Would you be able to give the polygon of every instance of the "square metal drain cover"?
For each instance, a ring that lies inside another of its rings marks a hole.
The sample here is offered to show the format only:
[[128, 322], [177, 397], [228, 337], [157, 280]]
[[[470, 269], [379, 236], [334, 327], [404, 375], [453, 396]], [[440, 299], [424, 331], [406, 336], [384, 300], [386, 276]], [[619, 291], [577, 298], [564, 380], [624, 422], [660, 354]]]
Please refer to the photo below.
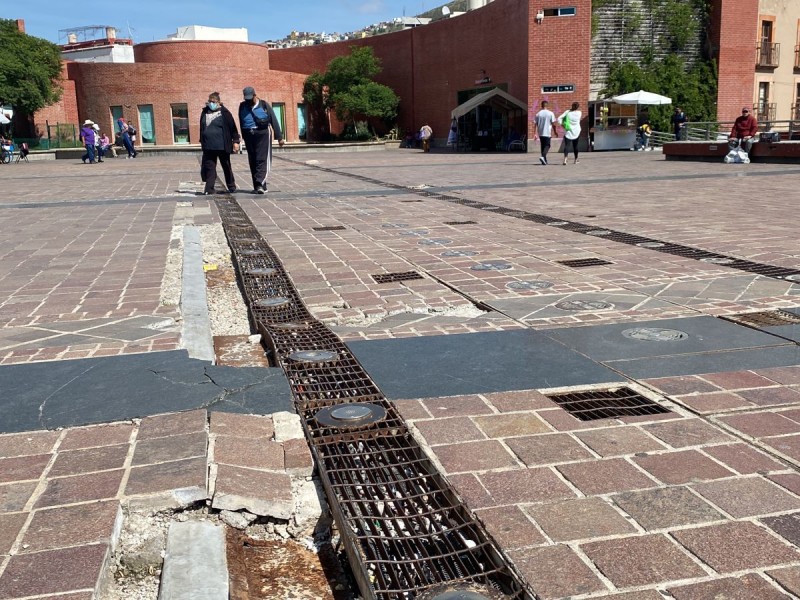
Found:
[[416, 272], [410, 271], [410, 272], [379, 274], [373, 274], [372, 277], [376, 283], [380, 284], [403, 281], [423, 279], [422, 275]]
[[339, 225], [340, 226], [329, 226], [313, 227], [314, 232], [315, 231], [339, 231], [347, 229], [343, 226]]
[[745, 313], [727, 316], [723, 318], [739, 323], [755, 327], [763, 327], [780, 326], [800, 323], [800, 316], [787, 311], [778, 309], [773, 311], [766, 311], [750, 313]]
[[589, 390], [582, 392], [576, 392], [548, 395], [546, 396], [562, 408], [580, 420], [585, 421], [628, 416], [639, 416], [670, 413], [671, 411], [648, 398], [626, 387], [605, 390]]
[[579, 268], [583, 267], [598, 266], [614, 264], [612, 262], [600, 259], [594, 258], [589, 258], [585, 259], [573, 259], [569, 260], [555, 261], [565, 266]]

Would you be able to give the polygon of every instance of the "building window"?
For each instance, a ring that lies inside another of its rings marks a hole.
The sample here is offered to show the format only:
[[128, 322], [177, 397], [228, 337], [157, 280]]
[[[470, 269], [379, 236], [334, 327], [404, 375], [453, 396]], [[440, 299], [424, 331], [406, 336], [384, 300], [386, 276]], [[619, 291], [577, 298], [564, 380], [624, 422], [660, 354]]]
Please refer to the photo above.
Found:
[[273, 112], [274, 111], [280, 127], [283, 134], [284, 139], [288, 136], [286, 135], [285, 120], [285, 103], [272, 103]]
[[142, 144], [156, 144], [156, 139], [154, 126], [154, 122], [153, 104], [138, 105], [139, 119], [139, 138]]
[[120, 129], [117, 124], [119, 119], [123, 117], [123, 106], [111, 106], [110, 108], [113, 126], [113, 131], [117, 132], [121, 130]]
[[557, 85], [545, 85], [541, 87], [542, 93], [546, 94], [551, 93], [571, 93], [575, 92], [575, 84], [559, 84]]
[[569, 16], [576, 16], [576, 7], [560, 7], [558, 8], [552, 8], [544, 9], [544, 17]]
[[173, 135], [173, 140], [175, 144], [186, 144], [190, 142], [189, 131], [188, 104], [171, 104]]

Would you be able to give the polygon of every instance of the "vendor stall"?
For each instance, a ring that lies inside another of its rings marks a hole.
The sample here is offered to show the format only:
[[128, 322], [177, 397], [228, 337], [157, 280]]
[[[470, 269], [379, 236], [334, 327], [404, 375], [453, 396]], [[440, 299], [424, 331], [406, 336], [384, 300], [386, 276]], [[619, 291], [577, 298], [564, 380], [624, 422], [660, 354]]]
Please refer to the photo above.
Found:
[[596, 151], [611, 150], [627, 150], [634, 147], [636, 139], [637, 116], [636, 106], [618, 104], [610, 100], [603, 100], [590, 103], [590, 134], [591, 148]]
[[643, 90], [639, 91], [616, 96], [610, 99], [602, 100], [590, 104], [590, 111], [591, 125], [590, 132], [593, 150], [633, 149], [636, 145], [637, 127], [642, 106], [671, 104], [671, 98]]

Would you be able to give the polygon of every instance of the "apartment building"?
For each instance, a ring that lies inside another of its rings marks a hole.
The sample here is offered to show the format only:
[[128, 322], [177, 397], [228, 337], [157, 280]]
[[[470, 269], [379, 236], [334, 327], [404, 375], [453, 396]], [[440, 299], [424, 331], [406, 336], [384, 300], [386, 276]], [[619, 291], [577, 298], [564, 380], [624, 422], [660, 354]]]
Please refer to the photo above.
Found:
[[754, 109], [760, 122], [788, 120], [800, 120], [800, 0], [759, 0], [759, 14], [756, 26], [755, 71], [753, 98]]

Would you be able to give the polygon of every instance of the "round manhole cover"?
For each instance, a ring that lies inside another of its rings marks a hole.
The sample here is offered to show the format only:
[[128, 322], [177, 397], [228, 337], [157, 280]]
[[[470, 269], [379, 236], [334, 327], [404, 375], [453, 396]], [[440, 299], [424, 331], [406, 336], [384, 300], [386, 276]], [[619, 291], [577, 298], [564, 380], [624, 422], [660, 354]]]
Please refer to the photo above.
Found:
[[727, 264], [731, 264], [735, 261], [733, 259], [720, 257], [712, 257], [708, 258], [704, 258], [699, 260], [702, 262], [716, 264], [720, 264], [724, 265]]
[[507, 283], [505, 287], [510, 289], [527, 290], [531, 290], [546, 289], [551, 287], [554, 285], [552, 282], [544, 281], [514, 281], [514, 282]]
[[436, 587], [425, 592], [419, 596], [419, 600], [507, 600], [508, 596], [497, 590], [488, 586], [479, 584], [445, 584]]
[[476, 251], [466, 250], [449, 250], [444, 252], [439, 256], [446, 257], [469, 257], [474, 256], [480, 253]]
[[498, 261], [490, 261], [486, 262], [480, 263], [471, 267], [471, 270], [481, 271], [502, 270], [508, 270], [514, 267], [509, 263]]
[[641, 247], [646, 248], [658, 248], [663, 247], [666, 245], [664, 243], [658, 242], [640, 242], [642, 243], [638, 243], [635, 245]]
[[327, 350], [309, 350], [305, 351], [296, 351], [288, 355], [288, 357], [291, 361], [313, 363], [326, 362], [330, 362], [338, 359], [338, 353]]
[[385, 223], [381, 226], [384, 228], [404, 228], [409, 226], [408, 224], [404, 223]]
[[314, 417], [320, 425], [341, 428], [348, 428], [361, 427], [381, 421], [386, 417], [386, 411], [382, 406], [371, 403], [351, 403], [328, 407], [321, 409]]
[[271, 323], [267, 326], [278, 330], [289, 331], [307, 330], [312, 327], [311, 323], [305, 322], [286, 322], [282, 323]]
[[418, 242], [419, 245], [427, 245], [431, 246], [438, 245], [446, 245], [452, 243], [452, 239], [442, 238], [430, 238], [428, 239], [423, 239]]
[[284, 306], [290, 303], [290, 299], [285, 297], [275, 297], [271, 298], [260, 299], [253, 302], [253, 306], [257, 308], [276, 308]]
[[611, 234], [612, 232], [609, 230], [599, 229], [595, 229], [597, 230], [591, 230], [586, 232], [587, 235], [598, 236], [606, 236]]
[[682, 331], [672, 329], [660, 328], [633, 328], [622, 331], [622, 335], [628, 338], [638, 340], [660, 342], [668, 342], [686, 339], [690, 336]]
[[795, 282], [800, 282], [800, 274], [792, 274], [785, 276], [784, 279]]
[[276, 275], [278, 272], [278, 270], [274, 268], [264, 267], [256, 267], [254, 268], [250, 268], [245, 271], [245, 273], [252, 276], [269, 277]]
[[570, 311], [610, 310], [614, 308], [614, 305], [610, 303], [599, 301], [570, 300], [556, 303], [555, 307], [561, 310]]

